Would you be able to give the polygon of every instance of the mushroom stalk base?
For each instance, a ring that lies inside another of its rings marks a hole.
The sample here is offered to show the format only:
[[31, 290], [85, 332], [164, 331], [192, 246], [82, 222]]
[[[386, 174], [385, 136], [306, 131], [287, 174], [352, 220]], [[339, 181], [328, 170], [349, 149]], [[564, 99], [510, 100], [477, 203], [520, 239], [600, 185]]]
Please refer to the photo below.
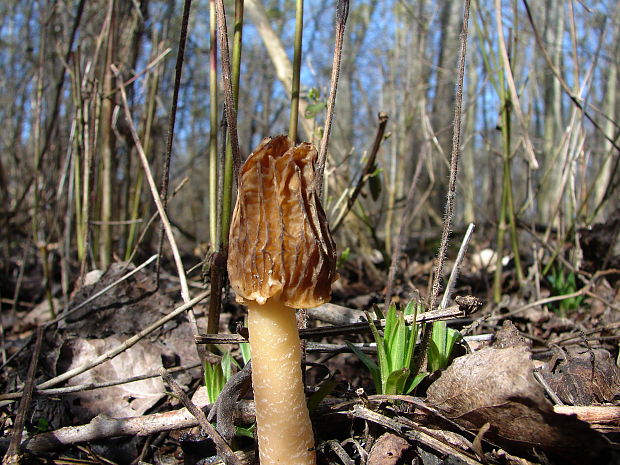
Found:
[[261, 465], [312, 465], [316, 464], [316, 455], [314, 449], [314, 437], [307, 407], [302, 380], [300, 343], [294, 309], [285, 306], [269, 298], [263, 306], [253, 302], [249, 305], [248, 320], [249, 336], [252, 353], [252, 375], [256, 412], [257, 430], [260, 460]]

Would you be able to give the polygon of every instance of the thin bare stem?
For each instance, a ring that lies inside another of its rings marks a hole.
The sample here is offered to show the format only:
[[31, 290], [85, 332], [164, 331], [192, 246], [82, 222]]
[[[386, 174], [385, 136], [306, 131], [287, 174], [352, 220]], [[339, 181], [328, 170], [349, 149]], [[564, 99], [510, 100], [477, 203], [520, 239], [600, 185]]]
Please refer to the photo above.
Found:
[[344, 39], [345, 28], [348, 16], [349, 6], [349, 0], [338, 0], [336, 12], [336, 32], [333, 63], [332, 67], [330, 91], [327, 104], [325, 124], [317, 161], [317, 188], [321, 198], [323, 191], [323, 180], [328, 148], [332, 125], [338, 84], [340, 72], [342, 51]]
[[13, 432], [8, 449], [2, 463], [7, 464], [20, 463], [20, 449], [21, 441], [26, 420], [32, 399], [32, 395], [35, 384], [35, 375], [42, 344], [44, 330], [40, 325], [37, 329], [35, 346], [33, 351], [24, 386], [23, 395], [13, 427]]
[[345, 208], [341, 212], [336, 220], [333, 222], [332, 231], [336, 231], [340, 226], [348, 213], [350, 212], [354, 205], [356, 200], [360, 193], [362, 188], [367, 181], [367, 177], [375, 165], [375, 161], [382, 142], [388, 120], [388, 116], [387, 113], [381, 112], [378, 116], [379, 123], [373, 144], [367, 160], [364, 166], [357, 182], [347, 201]]
[[295, 143], [297, 138], [298, 119], [299, 111], [300, 87], [300, 77], [302, 53], [303, 25], [303, 16], [304, 0], [296, 0], [296, 14], [294, 48], [293, 69], [291, 95], [290, 118], [288, 137]]
[[210, 48], [209, 52], [210, 64], [209, 72], [210, 120], [209, 153], [209, 218], [210, 244], [212, 249], [215, 249], [216, 245], [219, 241], [217, 234], [218, 213], [217, 200], [217, 184], [218, 180], [217, 159], [218, 129], [219, 131], [218, 118], [218, 98], [217, 75], [217, 23], [215, 7], [215, 0], [209, 0], [210, 12]]
[[[144, 380], [155, 378], [160, 376], [158, 371], [149, 373], [111, 381], [95, 383], [94, 382], [67, 386], [59, 388], [54, 388], [37, 390], [37, 396], [57, 396], [100, 389], [122, 385]], [[4, 394], [0, 394], [0, 401], [11, 400], [15, 400], [23, 397], [23, 391], [17, 391]], [[168, 369], [168, 373], [174, 373], [182, 371], [187, 371], [201, 366], [201, 362], [192, 364]], [[222, 358], [215, 356], [211, 357], [218, 360]]]
[[202, 433], [212, 439], [216, 446], [218, 453], [224, 457], [227, 465], [240, 465], [240, 461], [233, 452], [230, 447], [215, 428], [210, 424], [204, 412], [194, 404], [191, 400], [165, 368], [161, 368], [160, 373], [161, 377], [172, 390], [174, 394], [181, 402], [184, 406], [197, 420], [201, 428]]
[[[221, 209], [221, 230], [216, 247], [216, 251], [220, 252], [222, 244], [225, 248], [228, 243], [228, 237], [232, 212], [233, 186], [234, 182], [233, 175], [236, 176], [238, 172], [233, 172], [234, 167], [236, 171], [235, 158], [230, 132], [226, 140], [226, 145], [223, 176], [223, 193]], [[239, 88], [242, 45], [242, 36], [244, 12], [244, 0], [235, 0], [235, 24], [233, 38], [232, 69], [232, 82], [233, 104], [235, 115], [238, 109]], [[240, 158], [239, 154], [236, 155]]]
[[216, 12], [220, 43], [220, 49], [222, 73], [222, 78], [224, 86], [225, 110], [228, 132], [231, 142], [233, 161], [234, 175], [237, 180], [241, 167], [241, 161], [239, 144], [237, 130], [237, 114], [234, 103], [231, 67], [225, 11], [223, 0], [216, 0]]
[[[172, 103], [169, 115], [167, 138], [162, 175], [161, 190], [161, 198], [164, 212], [167, 206], [169, 178], [169, 172], [174, 135], [178, 98], [187, 37], [188, 24], [192, 0], [184, 0], [182, 19], [178, 50], [175, 68], [175, 75], [173, 91]], [[165, 227], [162, 225], [158, 250], [159, 257], [157, 264], [157, 282], [159, 282], [159, 278], [160, 262], [162, 254], [164, 231]], [[118, 86], [123, 92], [124, 86]], [[161, 215], [162, 221], [165, 216]]]
[[466, 252], [473, 233], [475, 226], [473, 223], [470, 223], [467, 230], [462, 242], [456, 259], [447, 284], [444, 292], [440, 307], [443, 308], [446, 306], [455, 284], [458, 276], [460, 265], [463, 259]]
[[[460, 35], [460, 48], [455, 95], [455, 101], [452, 146], [450, 165], [450, 173], [442, 234], [433, 281], [429, 304], [430, 310], [435, 309], [441, 285], [441, 280], [450, 233], [452, 226], [458, 169], [458, 163], [460, 155], [461, 124], [464, 72], [467, 46], [470, 0], [465, 0], [462, 28]], [[424, 329], [419, 352], [414, 360], [412, 372], [418, 373], [424, 360], [432, 332], [432, 325], [428, 324]]]
[[[170, 224], [167, 217], [163, 203], [158, 193], [148, 162], [138, 135], [132, 120], [130, 111], [124, 86], [121, 84], [120, 89], [122, 102], [127, 122], [150, 188], [151, 192], [162, 222], [163, 227], [170, 245], [176, 265], [181, 288], [181, 293], [184, 303], [190, 301], [190, 296], [184, 266]], [[196, 334], [198, 330], [193, 311], [189, 310], [188, 315], [192, 331]], [[115, 74], [119, 76], [119, 72], [114, 65], [112, 68]]]

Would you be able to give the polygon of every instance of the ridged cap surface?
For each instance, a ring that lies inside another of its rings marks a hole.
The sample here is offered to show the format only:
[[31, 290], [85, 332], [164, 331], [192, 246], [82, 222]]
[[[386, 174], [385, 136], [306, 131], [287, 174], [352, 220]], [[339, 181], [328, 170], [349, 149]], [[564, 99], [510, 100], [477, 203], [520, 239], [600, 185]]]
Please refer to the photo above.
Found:
[[229, 238], [228, 271], [231, 286], [236, 293], [238, 302], [245, 303], [252, 301], [262, 304], [269, 298], [278, 298], [284, 305], [295, 308], [312, 308], [331, 300], [331, 283], [337, 279], [335, 246], [327, 222], [325, 214], [315, 189], [315, 163], [318, 151], [311, 143], [304, 143], [296, 147], [286, 135], [264, 139], [244, 164], [240, 174], [238, 196], [233, 215]]

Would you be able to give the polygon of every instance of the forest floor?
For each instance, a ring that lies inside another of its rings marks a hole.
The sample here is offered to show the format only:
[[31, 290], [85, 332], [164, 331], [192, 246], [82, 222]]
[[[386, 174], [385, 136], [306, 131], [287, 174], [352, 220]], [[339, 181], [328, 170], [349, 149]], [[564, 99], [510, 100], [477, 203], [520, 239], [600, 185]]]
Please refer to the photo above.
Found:
[[[308, 313], [306, 336], [306, 386], [321, 401], [312, 408], [319, 464], [438, 464], [617, 463], [620, 426], [620, 373], [618, 366], [620, 331], [620, 301], [618, 259], [603, 233], [595, 229], [583, 236], [584, 262], [579, 273], [562, 266], [544, 280], [530, 276], [520, 287], [510, 262], [503, 268], [504, 298], [497, 305], [489, 299], [495, 264], [484, 261], [484, 253], [471, 254], [464, 261], [452, 297], [476, 297], [482, 305], [451, 305], [457, 312], [447, 319], [447, 326], [462, 333], [448, 368], [430, 374], [408, 395], [378, 395], [369, 370], [344, 342], [357, 343], [371, 359], [377, 355], [364, 311], [370, 312], [385, 299], [385, 281], [374, 279], [365, 262], [352, 260], [344, 264], [333, 290], [333, 302]], [[159, 288], [151, 265], [129, 275], [136, 267], [118, 262], [105, 272], [90, 272], [85, 283], [72, 292], [68, 307], [53, 320], [47, 303], [28, 303], [40, 281], [24, 272], [19, 303], [3, 300], [2, 323], [4, 364], [0, 374], [1, 394], [2, 451], [21, 442], [21, 463], [136, 463], [175, 464], [222, 463], [216, 452], [224, 447], [203, 422], [184, 407], [189, 401], [174, 390], [181, 388], [204, 413], [214, 410], [205, 396], [204, 380], [189, 319], [179, 298], [178, 279], [163, 272]], [[243, 369], [226, 387], [217, 410], [218, 432], [234, 420], [238, 434], [230, 442], [239, 463], [253, 463], [256, 448], [249, 429], [255, 416]], [[394, 287], [395, 301], [403, 305], [419, 295], [424, 300], [433, 265], [433, 258], [409, 256]], [[219, 332], [232, 335], [219, 341], [219, 347], [230, 352], [242, 367], [238, 341], [243, 340], [243, 310], [229, 293], [224, 304]], [[191, 297], [203, 297], [193, 308], [198, 328], [206, 328], [207, 288], [194, 273]], [[162, 367], [175, 381], [163, 382]]]

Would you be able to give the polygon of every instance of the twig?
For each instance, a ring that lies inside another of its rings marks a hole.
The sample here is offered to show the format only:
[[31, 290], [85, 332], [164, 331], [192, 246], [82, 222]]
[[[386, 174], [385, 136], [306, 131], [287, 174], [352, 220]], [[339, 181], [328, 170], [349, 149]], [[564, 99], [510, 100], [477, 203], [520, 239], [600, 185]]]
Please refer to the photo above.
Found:
[[[146, 436], [164, 431], [193, 427], [198, 425], [198, 420], [185, 408], [162, 413], [123, 418], [112, 418], [104, 416], [97, 416], [87, 424], [78, 426], [64, 427], [54, 431], [36, 435], [22, 443], [22, 450], [38, 454], [57, 450], [76, 443], [93, 441], [111, 437], [127, 435], [134, 436]], [[236, 413], [241, 415], [249, 424], [254, 418], [254, 407], [252, 401], [242, 401], [237, 405]], [[202, 399], [193, 399], [198, 408], [208, 408], [205, 395]]]
[[[156, 373], [150, 373], [113, 381], [97, 383], [88, 383], [68, 386], [60, 388], [43, 389], [36, 392], [37, 396], [56, 396], [78, 392], [82, 392], [126, 384], [161, 376], [158, 372]], [[21, 398], [24, 392], [20, 391], [3, 394], [0, 394], [0, 401], [5, 400], [13, 400]], [[169, 373], [174, 373], [180, 371], [186, 371], [201, 366], [201, 362], [189, 365], [177, 367], [169, 369]], [[219, 360], [221, 357], [213, 356]]]
[[365, 165], [362, 170], [361, 174], [351, 194], [347, 200], [347, 204], [331, 227], [332, 232], [336, 231], [342, 223], [346, 216], [352, 208], [365, 183], [370, 172], [374, 166], [375, 162], [383, 137], [388, 120], [388, 114], [381, 111], [378, 115], [379, 124], [377, 128], [377, 132], [372, 147]]
[[358, 404], [354, 406], [353, 411], [347, 412], [351, 416], [367, 420], [380, 425], [386, 428], [396, 432], [408, 438], [419, 442], [446, 455], [455, 456], [467, 465], [480, 465], [480, 462], [476, 460], [469, 454], [422, 431], [411, 430], [409, 425], [401, 423], [396, 419], [390, 418]]
[[220, 44], [220, 48], [222, 75], [225, 105], [225, 111], [229, 136], [231, 144], [235, 178], [239, 180], [239, 174], [241, 167], [241, 160], [237, 129], [237, 113], [235, 109], [232, 84], [230, 56], [228, 42], [228, 36], [225, 12], [223, 0], [216, 0], [215, 3]]
[[[541, 50], [548, 66], [560, 84], [562, 89], [568, 96], [573, 103], [593, 125], [609, 143], [611, 143], [615, 149], [620, 151], [620, 146], [617, 142], [617, 135], [615, 140], [608, 136], [603, 128], [598, 124], [581, 103], [578, 96], [574, 94], [553, 63], [544, 45], [538, 29], [535, 25], [527, 0], [523, 0], [523, 1], [530, 24], [534, 33], [537, 44]], [[607, 120], [611, 121], [618, 128], [618, 124], [606, 115], [604, 115]]]
[[463, 259], [475, 227], [474, 223], [470, 223], [467, 230], [458, 253], [447, 284], [444, 292], [440, 307], [443, 308], [447, 305], [447, 302], [452, 292], [452, 290], [456, 282], [458, 275], [460, 266]]
[[[360, 322], [347, 325], [335, 326], [327, 326], [312, 328], [300, 329], [300, 339], [317, 338], [348, 334], [356, 334], [371, 331], [368, 322]], [[405, 320], [407, 324], [429, 322], [450, 319], [465, 316], [466, 312], [460, 305], [455, 305], [450, 307], [407, 316]], [[238, 343], [248, 342], [244, 336], [235, 334], [211, 334], [209, 335], [200, 335], [195, 338], [196, 344], [219, 343], [217, 344]], [[387, 322], [384, 318], [380, 320], [374, 320], [374, 323], [377, 328], [383, 328]]]
[[94, 294], [73, 308], [64, 312], [52, 321], [46, 323], [45, 327], [52, 325], [66, 318], [78, 310], [82, 308], [110, 290], [147, 266], [157, 258], [157, 255], [153, 255], [148, 259], [133, 270], [118, 279], [100, 291]]
[[[151, 216], [144, 227], [138, 238], [135, 242], [133, 249], [130, 255], [126, 261], [131, 262], [137, 253], [140, 245], [145, 236], [155, 220], [160, 214], [156, 211]], [[189, 180], [189, 177], [184, 177], [175, 188], [170, 198], [174, 198], [177, 193], [186, 185]], [[177, 277], [176, 279], [181, 280]]]
[[13, 428], [13, 432], [7, 452], [2, 463], [3, 465], [16, 464], [21, 462], [20, 446], [26, 419], [32, 399], [32, 394], [34, 387], [36, 370], [41, 349], [44, 331], [44, 327], [40, 326], [37, 329], [35, 346], [32, 355], [26, 378], [22, 400], [21, 400]]
[[[166, 149], [164, 154], [164, 158], [161, 187], [161, 201], [165, 212], [167, 204], [169, 177], [169, 173], [174, 135], [178, 98], [187, 36], [187, 32], [191, 7], [191, 0], [184, 0], [181, 28], [175, 69], [175, 73], [172, 102], [169, 116]], [[166, 228], [164, 221], [165, 215], [160, 215], [162, 222], [162, 227], [160, 231], [160, 237], [158, 249], [158, 255], [161, 257], [163, 245], [164, 232]], [[158, 259], [157, 266], [157, 282], [159, 285], [159, 275], [161, 259]], [[119, 90], [124, 93], [124, 84], [119, 80]], [[128, 107], [126, 112], [129, 114]], [[130, 121], [128, 116], [128, 122]]]
[[227, 465], [240, 465], [239, 461], [227, 443], [209, 422], [204, 412], [196, 406], [166, 370], [165, 368], [161, 368], [160, 373], [161, 377], [172, 390], [174, 394], [191, 414], [196, 418], [201, 428], [201, 432], [212, 439], [216, 446], [218, 453], [224, 458]]
[[193, 299], [177, 308], [170, 313], [128, 339], [122, 344], [109, 350], [94, 360], [64, 373], [38, 385], [36, 389], [45, 389], [56, 385], [88, 370], [114, 357], [135, 344], [140, 340], [161, 326], [194, 306], [210, 294], [210, 291], [205, 291], [197, 296]]
[[[392, 259], [390, 265], [386, 287], [386, 294], [384, 303], [385, 309], [388, 309], [391, 303], [394, 283], [398, 269], [398, 265], [404, 248], [409, 226], [413, 218], [414, 213], [417, 209], [408, 208], [400, 225], [399, 233], [397, 239], [392, 255]], [[405, 205], [408, 206], [412, 205], [414, 196], [425, 157], [426, 151], [422, 150], [419, 155], [414, 174], [413, 179], [409, 188]]]
[[[141, 71], [137, 73], [132, 77], [128, 79], [123, 83], [124, 87], [127, 87], [137, 80], [143, 75], [147, 73], [152, 69], [170, 53], [172, 49], [171, 48], [167, 48], [156, 57]], [[104, 98], [108, 98], [121, 89], [118, 87], [109, 94], [110, 95], [105, 95]]]
[[[131, 115], [124, 86], [118, 70], [113, 64], [112, 69], [118, 80], [125, 116], [141, 162], [155, 203], [161, 219], [163, 227], [170, 245], [173, 254], [179, 277], [181, 289], [181, 295], [186, 305], [190, 300], [190, 296], [183, 264], [172, 230], [165, 211], [165, 208], [157, 191], [156, 185], [150, 170], [147, 158], [134, 125]], [[187, 314], [193, 334], [198, 334], [198, 329], [195, 317], [191, 309]], [[199, 353], [202, 357], [203, 354]]]
[[324, 131], [319, 150], [317, 162], [317, 186], [315, 190], [319, 193], [319, 197], [322, 197], [324, 185], [323, 179], [328, 147], [332, 124], [341, 64], [341, 59], [344, 37], [345, 28], [348, 16], [349, 8], [349, 0], [338, 0], [336, 11], [336, 33], [331, 78], [331, 85], [327, 105]]
[[[468, 33], [468, 23], [470, 7], [470, 0], [465, 0], [462, 28], [460, 36], [460, 50], [458, 66], [458, 75], [455, 94], [454, 122], [450, 166], [450, 173], [444, 221], [440, 244], [437, 259], [429, 305], [429, 309], [435, 308], [441, 285], [441, 280], [450, 233], [452, 225], [458, 168], [458, 163], [460, 155], [461, 123], [461, 114], [463, 94], [463, 85]], [[412, 367], [412, 372], [418, 373], [425, 358], [432, 332], [432, 325], [426, 325], [423, 332], [421, 347]]]

